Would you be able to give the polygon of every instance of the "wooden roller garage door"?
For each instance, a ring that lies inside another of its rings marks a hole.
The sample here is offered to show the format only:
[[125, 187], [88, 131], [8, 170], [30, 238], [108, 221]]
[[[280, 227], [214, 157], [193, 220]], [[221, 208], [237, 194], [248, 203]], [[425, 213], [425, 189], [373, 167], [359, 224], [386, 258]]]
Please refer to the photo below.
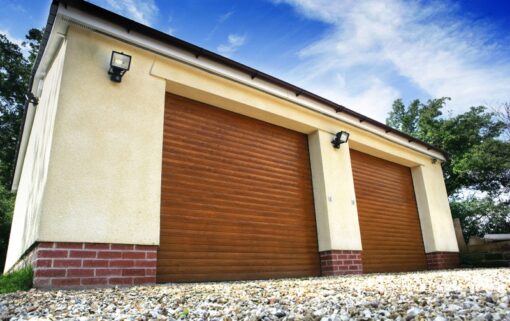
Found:
[[320, 271], [307, 139], [306, 135], [179, 96], [167, 94], [166, 99], [163, 156], [161, 210], [161, 237], [158, 255], [157, 274], [158, 282], [228, 280], [310, 276], [318, 275]]
[[410, 168], [378, 158], [357, 151], [351, 150], [352, 165], [363, 249], [362, 258], [364, 272], [394, 272], [424, 270], [427, 266], [419, 218], [417, 210], [411, 173]]

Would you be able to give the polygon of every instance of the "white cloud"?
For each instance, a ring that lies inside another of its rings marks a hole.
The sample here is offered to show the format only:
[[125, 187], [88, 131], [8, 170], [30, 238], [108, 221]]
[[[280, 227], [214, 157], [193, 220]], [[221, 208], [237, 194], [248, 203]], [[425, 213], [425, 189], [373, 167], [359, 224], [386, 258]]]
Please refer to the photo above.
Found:
[[97, 0], [96, 2], [100, 5], [104, 6], [114, 11], [119, 14], [126, 16], [134, 20], [147, 25], [152, 25], [156, 16], [157, 16], [159, 10], [154, 1], [155, 0]]
[[240, 47], [245, 44], [246, 36], [243, 36], [235, 34], [229, 34], [227, 40], [228, 41], [226, 44], [222, 44], [218, 46], [217, 51], [222, 54], [227, 56], [235, 52]]
[[24, 14], [28, 13], [27, 12], [26, 8], [22, 5], [18, 3], [11, 3], [7, 5], [10, 6], [8, 7], [14, 11]]
[[220, 15], [217, 19], [217, 21], [213, 28], [211, 29], [206, 38], [206, 40], [212, 39], [211, 38], [225, 21], [226, 21], [235, 13], [232, 10]]
[[173, 17], [171, 14], [168, 18], [168, 22], [170, 25], [167, 29], [166, 33], [174, 36], [175, 36], [177, 29], [172, 26], [173, 21]]
[[[386, 84], [376, 76], [372, 76], [363, 78], [363, 88], [358, 90], [350, 86], [350, 80], [345, 78], [340, 74], [316, 78], [312, 76], [309, 81], [305, 80], [305, 88], [324, 97], [348, 107], [348, 108], [357, 110], [365, 115], [383, 122], [388, 115], [388, 110], [387, 106], [391, 106], [394, 100], [400, 97], [399, 91], [393, 87]], [[302, 76], [307, 77], [307, 75]]]
[[391, 101], [410, 90], [421, 92], [430, 97], [451, 96], [453, 101], [447, 106], [455, 112], [461, 112], [473, 105], [484, 104], [499, 101], [510, 101], [510, 45], [495, 42], [489, 25], [471, 23], [457, 14], [458, 8], [451, 3], [408, 1], [399, 0], [373, 1], [281, 0], [291, 5], [301, 14], [308, 18], [328, 23], [332, 27], [322, 38], [304, 48], [298, 54], [302, 63], [287, 75], [288, 79], [340, 103], [383, 121], [391, 105]]
[[167, 34], [172, 35], [174, 36], [176, 32], [176, 29], [172, 27], [168, 27], [167, 30]]
[[234, 11], [229, 11], [219, 16], [218, 20], [218, 24], [219, 22], [220, 24], [224, 22], [230, 18], [234, 13]]

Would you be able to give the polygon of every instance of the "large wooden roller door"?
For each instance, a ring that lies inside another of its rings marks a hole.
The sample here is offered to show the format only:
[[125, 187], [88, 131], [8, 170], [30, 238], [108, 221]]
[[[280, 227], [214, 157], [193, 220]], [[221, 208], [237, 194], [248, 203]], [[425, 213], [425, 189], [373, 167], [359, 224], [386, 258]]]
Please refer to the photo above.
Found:
[[362, 259], [364, 272], [394, 272], [424, 270], [427, 266], [419, 218], [417, 210], [412, 178], [410, 168], [378, 158], [351, 149], [351, 157], [362, 243]]
[[309, 276], [318, 275], [320, 271], [307, 139], [306, 135], [179, 96], [167, 94], [166, 100], [163, 155], [161, 209], [161, 237], [158, 255], [157, 274], [158, 282], [230, 280]]

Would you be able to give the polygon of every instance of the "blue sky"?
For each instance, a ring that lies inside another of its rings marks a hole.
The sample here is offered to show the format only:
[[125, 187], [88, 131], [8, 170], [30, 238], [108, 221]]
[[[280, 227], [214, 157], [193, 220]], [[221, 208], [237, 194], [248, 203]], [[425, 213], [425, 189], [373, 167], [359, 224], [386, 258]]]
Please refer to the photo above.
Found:
[[[447, 107], [454, 113], [465, 111], [471, 106], [481, 104], [497, 108], [502, 102], [510, 102], [510, 1], [482, 0], [448, 1], [405, 1], [399, 0], [371, 1], [289, 0], [231, 1], [209, 0], [92, 0], [96, 4], [200, 46], [216, 52], [305, 88], [383, 122], [395, 98], [403, 98], [405, 102], [418, 98], [423, 100], [445, 96], [452, 97]], [[0, 32], [5, 33], [13, 40], [20, 42], [30, 27], [41, 27], [45, 24], [50, 1], [0, 0]]]

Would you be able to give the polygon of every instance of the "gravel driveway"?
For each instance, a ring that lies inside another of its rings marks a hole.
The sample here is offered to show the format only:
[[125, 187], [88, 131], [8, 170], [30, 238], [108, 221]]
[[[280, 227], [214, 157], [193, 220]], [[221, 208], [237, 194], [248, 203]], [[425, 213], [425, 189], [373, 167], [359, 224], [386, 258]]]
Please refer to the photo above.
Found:
[[227, 321], [314, 320], [329, 321], [352, 320], [510, 320], [509, 298], [510, 294], [510, 269], [478, 269], [449, 271], [333, 277], [226, 283], [172, 284], [142, 287], [72, 291], [38, 291], [20, 292], [0, 296], [0, 320], [204, 320]]

